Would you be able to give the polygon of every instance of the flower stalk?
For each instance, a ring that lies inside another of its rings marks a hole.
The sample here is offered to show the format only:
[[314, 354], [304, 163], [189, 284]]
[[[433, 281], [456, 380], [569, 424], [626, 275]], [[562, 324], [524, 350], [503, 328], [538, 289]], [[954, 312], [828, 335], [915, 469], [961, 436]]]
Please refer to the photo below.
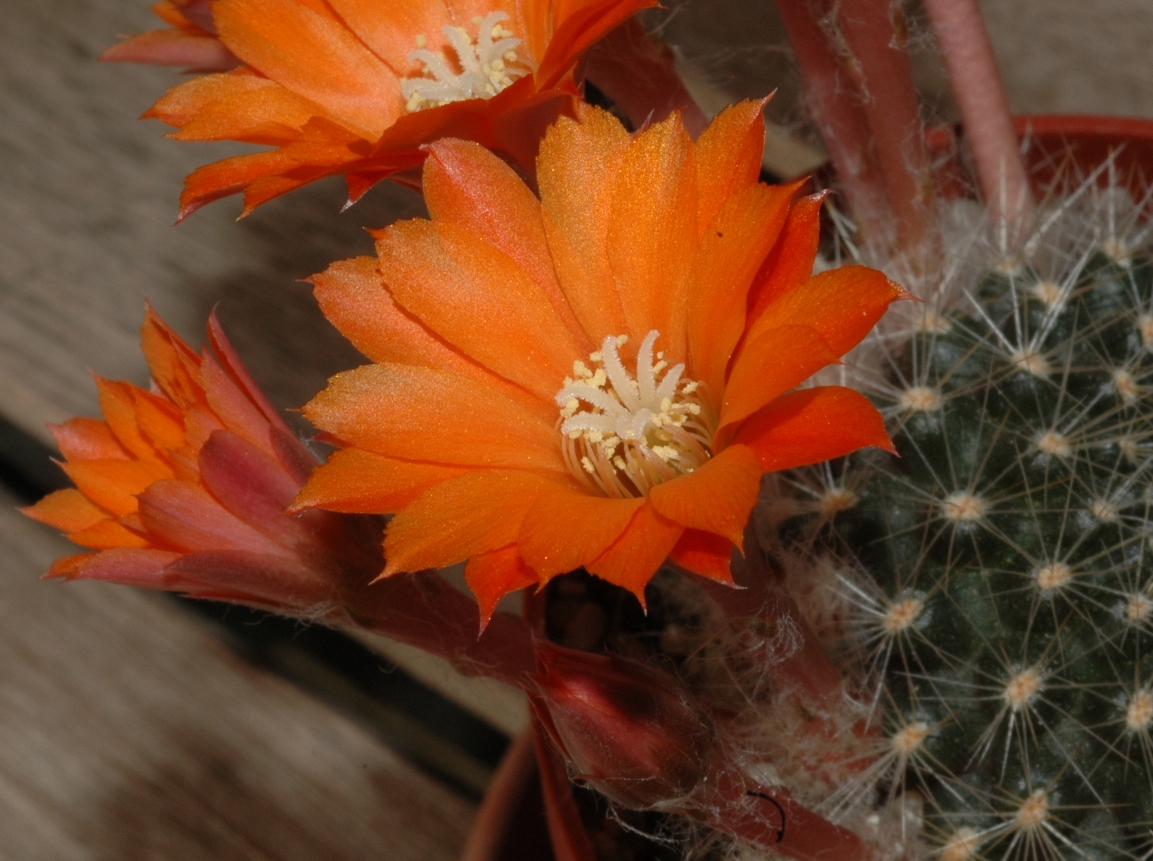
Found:
[[1003, 250], [1007, 251], [1017, 244], [1032, 218], [1035, 206], [1019, 149], [1004, 86], [977, 0], [925, 0], [924, 4], [951, 80], [961, 115], [966, 138], [972, 151], [978, 178], [991, 222]]

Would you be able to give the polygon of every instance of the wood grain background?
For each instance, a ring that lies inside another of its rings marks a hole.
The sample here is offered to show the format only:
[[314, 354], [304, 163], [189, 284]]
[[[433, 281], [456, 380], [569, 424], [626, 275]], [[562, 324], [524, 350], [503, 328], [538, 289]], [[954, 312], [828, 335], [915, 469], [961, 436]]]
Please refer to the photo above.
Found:
[[[240, 659], [220, 642], [215, 628], [169, 601], [112, 586], [42, 584], [35, 578], [67, 544], [12, 512], [13, 500], [0, 496], [0, 811], [0, 857], [7, 859], [448, 859], [459, 852], [475, 805], [399, 757], [370, 729], [276, 676]], [[145, 296], [182, 334], [197, 342], [207, 313], [215, 306], [240, 352], [278, 406], [296, 408], [320, 388], [329, 374], [360, 361], [316, 311], [306, 286], [296, 280], [372, 246], [362, 228], [421, 213], [420, 200], [402, 189], [383, 185], [345, 214], [340, 182], [322, 183], [272, 203], [237, 224], [235, 200], [215, 204], [172, 228], [181, 178], [199, 164], [239, 150], [232, 145], [186, 145], [163, 140], [163, 127], [134, 118], [180, 76], [167, 70], [95, 64], [96, 55], [119, 36], [155, 26], [143, 0], [3, 0], [0, 35], [0, 418], [45, 442], [44, 422], [97, 412], [89, 372], [146, 383], [136, 335]], [[985, 7], [1015, 110], [1153, 115], [1153, 4], [1145, 0], [986, 0]], [[693, 0], [673, 6], [663, 30], [712, 86], [733, 96], [755, 96], [780, 86], [772, 118], [803, 135], [798, 82], [769, 0]], [[491, 685], [464, 683], [442, 664], [375, 642], [408, 671], [508, 734], [524, 724], [524, 707], [517, 694]], [[951, 118], [944, 75], [922, 52], [917, 77], [940, 118]]]

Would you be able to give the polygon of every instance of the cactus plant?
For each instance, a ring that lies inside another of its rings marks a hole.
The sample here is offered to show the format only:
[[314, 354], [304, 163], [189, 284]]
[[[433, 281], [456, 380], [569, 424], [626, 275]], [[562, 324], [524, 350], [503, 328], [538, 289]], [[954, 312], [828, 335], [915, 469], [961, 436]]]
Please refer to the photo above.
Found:
[[[1148, 518], [1153, 500], [1153, 250], [1124, 191], [1099, 188], [1094, 175], [1060, 206], [1016, 256], [980, 270], [970, 264], [981, 243], [971, 243], [970, 263], [946, 265], [944, 281], [926, 286], [927, 300], [910, 316], [910, 328], [874, 345], [872, 391], [886, 413], [901, 459], [866, 456], [791, 477], [793, 503], [778, 517], [782, 554], [807, 560], [794, 582], [812, 581], [822, 565], [852, 618], [847, 627], [862, 673], [860, 695], [890, 750], [883, 760], [894, 794], [924, 798], [924, 838], [943, 859], [1141, 858], [1150, 850], [1153, 819], [1153, 639], [1153, 542]], [[859, 574], [845, 573], [855, 558]]]

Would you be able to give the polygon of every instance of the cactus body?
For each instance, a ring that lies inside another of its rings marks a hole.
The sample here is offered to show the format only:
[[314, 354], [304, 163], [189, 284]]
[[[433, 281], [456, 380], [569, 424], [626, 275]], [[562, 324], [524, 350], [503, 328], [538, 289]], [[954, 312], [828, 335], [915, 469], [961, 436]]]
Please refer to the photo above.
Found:
[[[1150, 850], [1153, 821], [1153, 629], [1153, 532], [1149, 525], [1153, 470], [1153, 264], [1138, 256], [1119, 260], [1097, 251], [1076, 262], [1057, 283], [1028, 268], [986, 276], [953, 311], [924, 312], [913, 338], [893, 355], [883, 398], [901, 458], [861, 458], [846, 467], [837, 492], [858, 496], [817, 539], [818, 549], [842, 540], [872, 578], [872, 585], [853, 586], [877, 710], [900, 765], [893, 784], [925, 796], [925, 834], [944, 859], [1139, 858]], [[792, 519], [792, 537], [812, 533], [812, 522], [803, 529]]]

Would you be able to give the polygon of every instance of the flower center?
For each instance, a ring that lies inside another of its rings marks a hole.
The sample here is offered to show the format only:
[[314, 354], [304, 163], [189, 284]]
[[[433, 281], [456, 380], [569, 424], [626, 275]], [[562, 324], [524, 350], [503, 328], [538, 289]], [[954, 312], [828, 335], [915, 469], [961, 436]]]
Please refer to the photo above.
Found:
[[523, 41], [500, 23], [510, 18], [506, 12], [493, 12], [482, 18], [472, 19], [479, 29], [474, 40], [462, 26], [446, 26], [442, 29], [456, 55], [454, 64], [443, 50], [435, 52], [426, 48], [427, 38], [422, 34], [416, 37], [418, 48], [407, 55], [410, 61], [425, 66], [421, 74], [401, 80], [401, 91], [406, 100], [406, 110], [410, 112], [475, 98], [490, 98], [532, 71], [529, 62], [521, 58], [517, 50]]
[[662, 352], [652, 352], [659, 332], [650, 330], [638, 349], [635, 380], [626, 370], [617, 350], [627, 342], [627, 336], [605, 337], [601, 351], [590, 354], [591, 367], [580, 361], [574, 362], [574, 376], [565, 380], [555, 399], [560, 409], [559, 430], [562, 436], [562, 451], [570, 471], [594, 492], [616, 498], [642, 497], [655, 485], [694, 471], [713, 455], [710, 448], [717, 417], [702, 396], [700, 383], [683, 378], [684, 364], [669, 368]]

